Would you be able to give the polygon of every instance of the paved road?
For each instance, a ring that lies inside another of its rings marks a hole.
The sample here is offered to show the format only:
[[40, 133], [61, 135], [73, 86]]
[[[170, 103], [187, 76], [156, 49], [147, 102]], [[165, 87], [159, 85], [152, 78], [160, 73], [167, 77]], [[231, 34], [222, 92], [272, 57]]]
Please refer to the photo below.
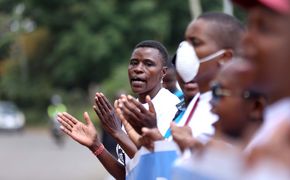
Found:
[[89, 150], [73, 141], [67, 137], [65, 140], [65, 145], [61, 148], [56, 145], [48, 132], [41, 130], [27, 130], [21, 134], [0, 133], [0, 179], [3, 180], [98, 180], [107, 179], [108, 175], [102, 166]]

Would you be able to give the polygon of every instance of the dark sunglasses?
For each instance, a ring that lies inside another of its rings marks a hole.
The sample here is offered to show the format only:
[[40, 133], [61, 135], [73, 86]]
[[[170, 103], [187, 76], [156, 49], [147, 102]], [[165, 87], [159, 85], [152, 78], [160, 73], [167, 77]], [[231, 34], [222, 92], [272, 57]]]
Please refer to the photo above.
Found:
[[[219, 99], [225, 97], [233, 96], [233, 94], [230, 90], [223, 88], [221, 84], [217, 83], [213, 83], [211, 86], [212, 95], [214, 99]], [[260, 94], [256, 92], [248, 90], [241, 92], [241, 97], [244, 99], [252, 99], [260, 97]]]

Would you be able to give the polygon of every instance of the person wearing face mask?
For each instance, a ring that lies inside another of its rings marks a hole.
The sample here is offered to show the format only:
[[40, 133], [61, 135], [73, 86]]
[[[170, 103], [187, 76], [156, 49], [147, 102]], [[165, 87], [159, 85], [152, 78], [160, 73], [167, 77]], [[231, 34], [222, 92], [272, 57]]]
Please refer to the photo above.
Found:
[[[190, 102], [181, 120], [177, 125], [172, 123], [171, 127], [173, 138], [180, 146], [181, 150], [190, 144], [191, 136], [192, 136], [202, 143], [206, 143], [215, 131], [213, 125], [217, 120], [217, 116], [210, 112], [211, 107], [210, 102], [212, 96], [210, 90], [210, 83], [214, 78], [221, 67], [224, 63], [232, 59], [233, 56], [237, 55], [239, 50], [241, 37], [245, 30], [242, 24], [235, 18], [227, 14], [214, 12], [211, 12], [203, 14], [189, 24], [185, 33], [185, 41], [181, 42], [177, 51], [175, 63], [177, 72], [184, 83], [190, 82], [192, 81], [197, 83], [199, 88], [199, 93]], [[191, 129], [187, 134], [183, 132], [189, 127], [183, 127], [188, 125]]]

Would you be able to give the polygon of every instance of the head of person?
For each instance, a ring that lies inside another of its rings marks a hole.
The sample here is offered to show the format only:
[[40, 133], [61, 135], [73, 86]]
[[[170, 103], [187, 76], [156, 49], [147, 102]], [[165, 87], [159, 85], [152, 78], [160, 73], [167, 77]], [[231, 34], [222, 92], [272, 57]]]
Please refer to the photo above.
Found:
[[246, 59], [250, 61], [255, 68], [255, 79], [253, 85], [254, 88], [266, 94], [269, 99], [270, 103], [290, 95], [290, 78], [288, 78], [290, 65], [290, 53], [289, 49], [290, 43], [290, 35], [289, 31], [290, 27], [290, 0], [232, 0], [235, 2], [244, 7], [248, 10], [248, 18], [247, 22], [248, 30], [243, 39], [243, 53]]
[[255, 127], [262, 122], [262, 117], [265, 100], [260, 94], [249, 89], [250, 85], [253, 80], [253, 70], [251, 65], [245, 61], [235, 59], [227, 63], [223, 66], [219, 72], [214, 80], [212, 81], [211, 86], [213, 96], [210, 102], [212, 106], [212, 112], [218, 115], [219, 119], [215, 125], [219, 131], [230, 137], [235, 138], [239, 138], [243, 136], [246, 131], [251, 125], [255, 125]]
[[167, 50], [160, 42], [152, 40], [143, 41], [136, 45], [132, 53], [128, 67], [128, 75], [132, 91], [137, 94], [139, 99], [141, 103], [145, 103], [145, 98], [148, 94], [152, 99], [158, 93], [162, 86], [161, 81], [164, 76], [166, 72], [167, 67], [166, 66], [168, 58], [168, 54]]
[[177, 89], [176, 84], [177, 82], [176, 77], [176, 73], [173, 65], [171, 64], [173, 63], [169, 63], [167, 64], [168, 70], [167, 68], [166, 74], [163, 79], [162, 84], [164, 88], [168, 89], [171, 93], [175, 93], [175, 92]]
[[200, 92], [205, 92], [209, 90], [209, 85], [210, 81], [214, 78], [221, 65], [231, 59], [235, 54], [238, 50], [240, 46], [240, 40], [244, 31], [244, 27], [237, 19], [232, 16], [223, 13], [215, 12], [210, 12], [203, 14], [189, 24], [186, 30], [185, 35], [185, 40], [193, 46], [195, 50], [197, 56], [199, 60], [207, 58], [207, 61], [200, 64], [197, 74], [193, 80], [198, 83]]

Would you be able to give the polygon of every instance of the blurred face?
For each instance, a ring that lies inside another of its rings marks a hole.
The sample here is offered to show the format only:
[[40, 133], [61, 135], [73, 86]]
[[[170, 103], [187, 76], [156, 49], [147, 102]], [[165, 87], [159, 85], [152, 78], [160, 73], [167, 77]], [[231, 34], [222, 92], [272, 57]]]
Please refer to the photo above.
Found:
[[243, 97], [243, 92], [244, 92], [237, 82], [237, 78], [242, 78], [236, 76], [231, 72], [220, 72], [217, 76], [213, 82], [212, 88], [213, 96], [212, 100], [210, 102], [212, 106], [212, 112], [218, 115], [219, 121], [214, 125], [225, 134], [231, 137], [240, 137], [244, 130], [250, 118], [250, 114], [252, 106], [251, 105], [252, 101]]
[[290, 62], [290, 53], [289, 49], [290, 43], [290, 34], [289, 27], [290, 21], [289, 17], [279, 15], [265, 8], [261, 7], [255, 7], [249, 11], [248, 24], [248, 31], [244, 38], [243, 44], [244, 54], [246, 58], [251, 62], [256, 71], [255, 80], [253, 87], [258, 90], [266, 94], [270, 99], [274, 101], [286, 95], [284, 90], [289, 91], [290, 78], [288, 78], [289, 74]]
[[199, 92], [198, 85], [196, 82], [192, 81], [191, 81], [187, 83], [185, 83], [182, 79], [178, 74], [179, 73], [176, 73], [177, 79], [177, 80], [182, 91], [184, 95], [185, 100], [189, 103], [195, 95]]
[[[206, 21], [202, 19], [198, 19], [190, 24], [189, 25], [185, 33], [185, 39], [191, 44], [192, 44], [195, 49], [197, 55], [199, 59], [203, 58], [216, 52], [220, 49], [215, 41], [214, 36], [215, 38], [215, 32], [212, 32], [212, 27], [213, 23]], [[214, 61], [207, 61], [209, 62], [202, 63], [201, 62], [200, 67], [197, 75], [194, 80], [197, 82], [201, 91], [204, 89], [208, 90], [209, 86], [209, 82], [213, 79], [216, 73], [217, 69], [216, 62]]]
[[171, 69], [167, 69], [166, 74], [163, 79], [163, 87], [167, 89], [173, 93], [175, 93], [173, 92], [177, 89], [176, 86], [176, 74], [174, 70], [175, 69], [169, 68]]
[[161, 79], [165, 73], [166, 69], [163, 66], [163, 61], [162, 57], [160, 53], [157, 49], [144, 47], [145, 48], [138, 48], [133, 51], [128, 68], [128, 74], [132, 91], [140, 96], [144, 96], [149, 95], [153, 97], [157, 94], [161, 87]]

